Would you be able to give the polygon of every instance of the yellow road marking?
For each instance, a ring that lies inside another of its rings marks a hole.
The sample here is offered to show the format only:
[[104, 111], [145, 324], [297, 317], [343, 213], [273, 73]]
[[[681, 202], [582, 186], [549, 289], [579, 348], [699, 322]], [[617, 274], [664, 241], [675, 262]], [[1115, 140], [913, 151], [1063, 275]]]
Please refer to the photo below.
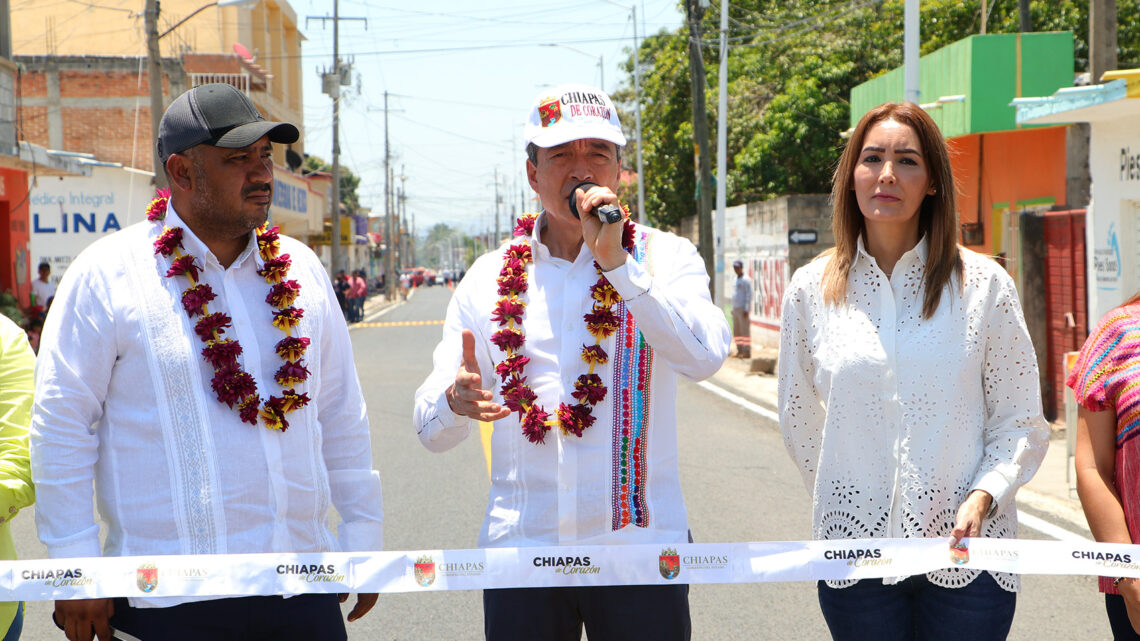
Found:
[[487, 467], [488, 477], [490, 477], [491, 471], [491, 438], [493, 430], [493, 423], [487, 422], [479, 422], [480, 434], [481, 441], [485, 457]]
[[355, 327], [381, 327], [404, 326], [442, 325], [445, 321], [441, 320], [428, 320], [426, 321], [402, 321], [380, 322], [373, 322], [367, 323], [361, 322], [352, 324]]

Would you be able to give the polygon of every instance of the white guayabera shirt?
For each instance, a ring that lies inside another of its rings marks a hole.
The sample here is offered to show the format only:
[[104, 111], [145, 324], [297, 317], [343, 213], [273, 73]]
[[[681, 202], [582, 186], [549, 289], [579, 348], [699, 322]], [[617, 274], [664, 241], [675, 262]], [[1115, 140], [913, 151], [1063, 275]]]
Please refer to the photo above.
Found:
[[[716, 373], [728, 355], [730, 333], [723, 313], [711, 301], [703, 262], [690, 242], [675, 235], [638, 226], [635, 255], [605, 275], [624, 300], [614, 310], [634, 318], [601, 344], [611, 360], [596, 369], [608, 389], [605, 399], [592, 408], [596, 422], [579, 437], [550, 430], [542, 444], [531, 444], [523, 435], [517, 413], [495, 422], [491, 441], [491, 483], [489, 503], [478, 545], [488, 547], [626, 543], [675, 543], [688, 541], [688, 524], [678, 476], [675, 398], [678, 373], [696, 381]], [[582, 318], [591, 308], [590, 288], [599, 278], [585, 244], [573, 262], [554, 258], [540, 240], [541, 216], [530, 237], [534, 263], [529, 267], [522, 354], [531, 359], [524, 372], [545, 411], [555, 414], [560, 402], [573, 403], [574, 381], [588, 370], [580, 355], [583, 345], [595, 344]], [[479, 258], [458, 285], [448, 309], [441, 342], [434, 352], [434, 370], [417, 392], [414, 421], [422, 443], [433, 452], [450, 449], [467, 437], [473, 421], [451, 412], [444, 391], [453, 384], [462, 359], [461, 331], [472, 329], [484, 388], [495, 391], [495, 402], [502, 402], [495, 366], [505, 356], [489, 339], [500, 327], [490, 319], [499, 298], [496, 280], [503, 265], [503, 248]]]
[[[981, 529], [981, 537], [1003, 538], [1017, 536], [1015, 491], [1031, 478], [1045, 455], [1049, 429], [1042, 415], [1036, 359], [1012, 279], [995, 261], [961, 248], [965, 268], [961, 286], [956, 276], [945, 288], [933, 318], [922, 319], [923, 275], [929, 247], [925, 239], [899, 259], [889, 280], [860, 242], [849, 277], [845, 305], [825, 305], [820, 284], [827, 258], [817, 259], [795, 273], [785, 294], [779, 360], [779, 409], [785, 444], [813, 498], [813, 533], [815, 539], [945, 537], [953, 530], [957, 510], [970, 491], [980, 488], [993, 496], [993, 506]], [[962, 587], [978, 576], [978, 570], [956, 568], [929, 573], [930, 581], [946, 587]], [[1001, 587], [1015, 592], [1019, 587], [1016, 575], [993, 573]]]
[[[308, 407], [287, 414], [288, 431], [279, 432], [241, 422], [236, 412], [217, 400], [209, 385], [215, 371], [200, 355], [203, 346], [180, 302], [186, 277], [165, 278], [170, 259], [155, 257], [152, 244], [163, 225], [143, 222], [100, 240], [84, 251], [65, 273], [44, 330], [36, 373], [36, 395], [31, 434], [31, 459], [37, 494], [36, 519], [39, 535], [53, 558], [100, 556], [99, 528], [93, 517], [92, 485], [106, 526], [105, 556], [378, 550], [383, 546], [380, 477], [373, 469], [368, 424], [347, 330], [327, 276], [316, 256], [299, 241], [281, 236], [281, 253], [292, 256], [288, 276], [302, 285], [296, 304], [305, 314], [293, 335], [312, 339], [303, 359], [311, 376], [295, 390], [312, 398]], [[256, 271], [263, 265], [253, 233], [246, 249], [226, 270], [170, 207], [164, 224], [183, 227], [183, 244], [202, 269], [200, 279], [217, 294], [208, 310], [228, 314], [234, 322], [224, 335], [240, 341], [243, 367], [256, 381], [262, 398], [282, 393], [272, 377], [283, 362], [273, 348], [286, 334], [271, 325], [273, 308], [265, 302], [270, 287]], [[198, 598], [131, 599], [133, 606], [169, 606]], [[342, 518], [334, 540], [327, 519], [333, 505]]]

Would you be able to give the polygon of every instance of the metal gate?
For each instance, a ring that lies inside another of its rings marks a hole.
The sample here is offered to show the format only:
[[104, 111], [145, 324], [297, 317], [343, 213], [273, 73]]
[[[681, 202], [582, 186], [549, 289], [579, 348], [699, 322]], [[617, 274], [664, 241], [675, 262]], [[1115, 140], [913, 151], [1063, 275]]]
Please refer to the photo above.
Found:
[[1065, 375], [1063, 360], [1065, 352], [1079, 351], [1088, 334], [1085, 235], [1085, 209], [1068, 211], [1051, 212], [1045, 213], [1044, 232], [1046, 249], [1045, 282], [1047, 329], [1047, 375], [1052, 387], [1050, 398], [1043, 398], [1046, 415], [1055, 416], [1064, 407]]

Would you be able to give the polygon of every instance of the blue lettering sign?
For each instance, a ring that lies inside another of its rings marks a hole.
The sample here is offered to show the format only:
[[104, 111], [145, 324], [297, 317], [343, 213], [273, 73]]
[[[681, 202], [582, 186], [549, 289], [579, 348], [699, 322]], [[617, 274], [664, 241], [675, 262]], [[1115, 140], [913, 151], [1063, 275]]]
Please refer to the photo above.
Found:
[[95, 234], [100, 228], [102, 233], [121, 230], [121, 224], [113, 212], [107, 212], [101, 226], [98, 221], [101, 214], [96, 213], [84, 214], [76, 212], [70, 213], [62, 212], [60, 216], [60, 224], [58, 228], [46, 224], [46, 214], [45, 220], [41, 221], [41, 214], [33, 212], [33, 233], [77, 233], [87, 232]]
[[40, 215], [37, 213], [33, 215], [33, 233], [56, 233], [56, 228], [52, 227], [40, 227]]
[[275, 179], [274, 184], [273, 205], [293, 211], [303, 213], [307, 212], [307, 188], [291, 185], [279, 180]]
[[96, 228], [95, 219], [95, 213], [91, 213], [89, 219], [85, 219], [81, 213], [73, 213], [73, 229], [77, 234], [80, 230], [81, 225], [88, 232], [94, 233]]

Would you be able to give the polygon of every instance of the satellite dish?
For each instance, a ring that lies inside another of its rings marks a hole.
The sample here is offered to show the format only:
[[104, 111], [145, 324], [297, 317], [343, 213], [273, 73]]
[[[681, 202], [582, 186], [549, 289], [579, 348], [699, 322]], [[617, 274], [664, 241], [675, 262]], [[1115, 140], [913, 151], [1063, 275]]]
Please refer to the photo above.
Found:
[[247, 61], [252, 61], [253, 57], [249, 50], [240, 43], [235, 42], [233, 45], [233, 51], [238, 55]]
[[291, 171], [295, 171], [303, 164], [303, 160], [300, 154], [295, 151], [291, 148], [288, 148], [285, 153], [287, 165]]

